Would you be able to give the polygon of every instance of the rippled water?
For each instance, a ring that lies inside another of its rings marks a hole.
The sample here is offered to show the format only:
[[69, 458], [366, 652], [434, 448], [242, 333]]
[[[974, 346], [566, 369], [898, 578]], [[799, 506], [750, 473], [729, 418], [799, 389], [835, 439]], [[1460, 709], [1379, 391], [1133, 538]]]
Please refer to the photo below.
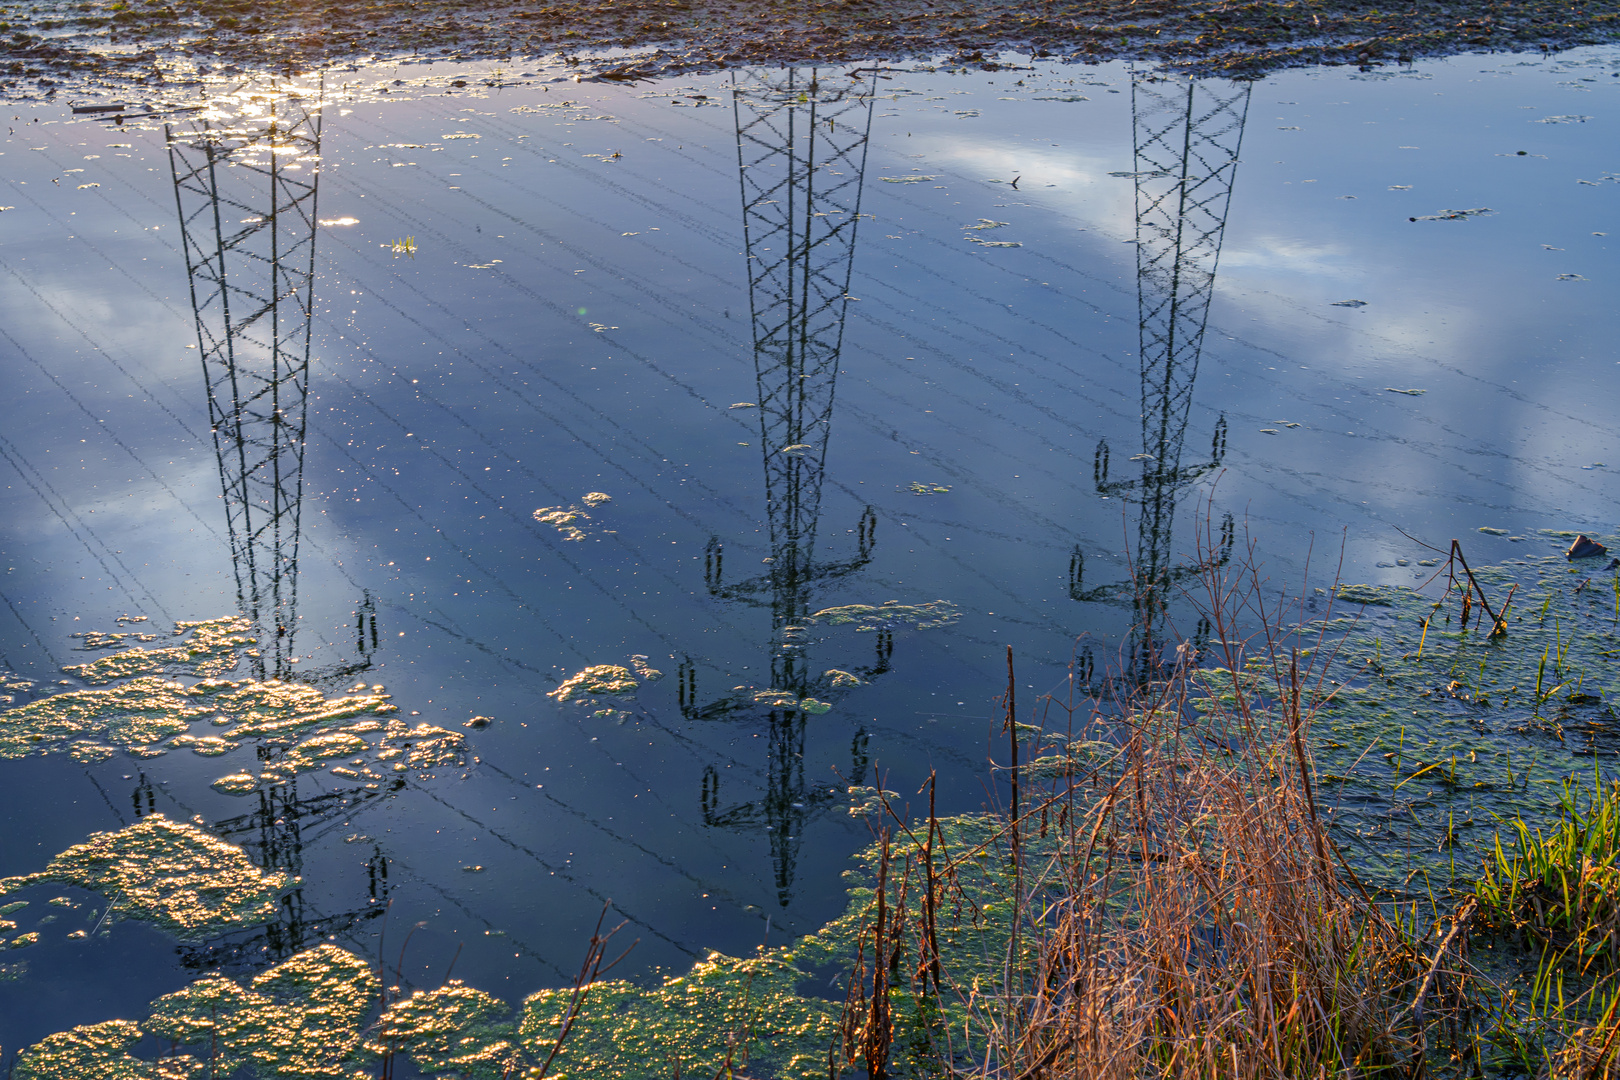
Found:
[[[1254, 84], [1157, 80], [1126, 68], [760, 71], [618, 87], [548, 69], [410, 66], [327, 74], [324, 82], [207, 84], [209, 111], [74, 115], [68, 109], [13, 111], [0, 163], [0, 664], [16, 705], [84, 686], [61, 670], [135, 644], [157, 647], [177, 623], [243, 613], [258, 624], [260, 656], [237, 675], [311, 682], [326, 693], [381, 687], [409, 722], [464, 734], [465, 765], [370, 777], [310, 770], [239, 796], [212, 782], [245, 771], [250, 782], [276, 755], [261, 740], [220, 755], [20, 755], [0, 762], [0, 875], [27, 875], [88, 834], [156, 813], [199, 820], [270, 869], [302, 874], [297, 903], [266, 929], [179, 948], [163, 931], [117, 920], [111, 934], [71, 941], [69, 916], [2, 961], [0, 1046], [135, 1012], [205, 968], [262, 966], [330, 935], [363, 956], [425, 922], [403, 955], [406, 978], [436, 985], [453, 961], [465, 979], [509, 998], [571, 977], [607, 900], [639, 935], [637, 968], [681, 969], [706, 948], [733, 952], [816, 928], [842, 907], [842, 872], [867, 827], [847, 812], [851, 782], [915, 792], [931, 768], [944, 813], [984, 800], [1007, 646], [1018, 659], [1020, 694], [1051, 688], [1080, 648], [1100, 674], [1197, 632], [1174, 596], [1203, 531], [1207, 556], [1252, 535], [1279, 585], [1332, 571], [1342, 547], [1347, 579], [1413, 583], [1423, 552], [1400, 532], [1437, 542], [1459, 535], [1479, 564], [1553, 550], [1540, 528], [1611, 532], [1617, 314], [1620, 52], [1592, 48], [1554, 58], [1464, 57], [1404, 70], [1289, 72]], [[623, 667], [634, 695], [556, 693], [597, 664]], [[1133, 561], [1170, 606], [1134, 608]], [[82, 889], [30, 885], [29, 898], [87, 901]], [[85, 632], [157, 633], [153, 642], [98, 640]]]

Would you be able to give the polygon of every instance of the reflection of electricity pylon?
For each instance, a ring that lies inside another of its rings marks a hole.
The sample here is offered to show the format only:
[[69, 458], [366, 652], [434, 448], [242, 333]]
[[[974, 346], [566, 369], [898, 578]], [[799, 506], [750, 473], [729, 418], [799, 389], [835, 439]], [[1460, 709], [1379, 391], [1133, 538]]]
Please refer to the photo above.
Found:
[[[788, 69], [735, 76], [733, 89], [770, 543], [767, 572], [742, 583], [723, 584], [723, 544], [713, 537], [706, 551], [706, 579], [711, 595], [771, 609], [769, 690], [748, 690], [699, 706], [694, 665], [683, 663], [680, 675], [681, 710], [688, 719], [720, 719], [767, 712], [770, 741], [766, 793], [755, 801], [721, 809], [718, 770], [706, 769], [701, 800], [707, 826], [768, 831], [779, 902], [786, 907], [791, 896], [798, 847], [809, 817], [834, 799], [834, 789], [804, 780], [805, 699], [827, 701], [847, 674], [866, 680], [886, 672], [893, 639], [886, 630], [878, 635], [875, 662], [848, 673], [815, 673], [805, 651], [804, 633], [816, 586], [851, 575], [871, 561], [877, 518], [869, 506], [858, 523], [858, 557], [842, 562], [818, 562], [814, 553], [825, 461], [847, 306], [873, 100], [870, 86], [823, 80], [815, 70]], [[852, 779], [864, 780], [866, 735], [861, 733], [852, 746]]]
[[[367, 894], [364, 901], [352, 909], [331, 914], [316, 913], [307, 905], [301, 883], [279, 898], [277, 916], [244, 935], [229, 935], [183, 951], [182, 962], [195, 969], [245, 966], [256, 969], [294, 954], [313, 942], [346, 933], [362, 921], [382, 915], [389, 888], [387, 859], [375, 844], [366, 860]], [[388, 792], [358, 788], [299, 797], [296, 776], [285, 783], [256, 792], [258, 806], [249, 813], [215, 823], [212, 831], [221, 838], [241, 844], [261, 870], [286, 872], [296, 878], [303, 878], [303, 849], [308, 829], [323, 822], [336, 821], [346, 824], [361, 807]], [[268, 748], [260, 748], [263, 759], [274, 755]]]
[[1182, 450], [1250, 94], [1250, 86], [1132, 76], [1136, 204], [1142, 452], [1130, 460], [1141, 462], [1141, 477], [1111, 482], [1107, 440], [1099, 442], [1093, 463], [1096, 491], [1138, 503], [1137, 545], [1131, 581], [1086, 589], [1082, 583], [1084, 557], [1077, 545], [1071, 558], [1070, 594], [1075, 600], [1125, 602], [1134, 609], [1131, 678], [1141, 682], [1151, 678], [1159, 666], [1166, 606], [1175, 583], [1229, 557], [1234, 527], [1229, 513], [1206, 563], [1173, 567], [1172, 534], [1178, 495], [1220, 465], [1225, 451], [1227, 425], [1223, 414], [1216, 422], [1209, 460], [1183, 466]]
[[260, 633], [259, 675], [285, 676], [293, 656], [299, 528], [311, 335], [321, 127], [320, 99], [308, 104], [295, 92], [279, 90], [260, 95], [239, 93], [224, 110], [211, 110], [182, 130], [166, 126], [173, 178], [241, 609]]
[[[186, 128], [165, 127], [241, 612], [252, 622], [260, 647], [251, 660], [255, 676], [320, 683], [346, 679], [369, 668], [378, 644], [375, 603], [367, 590], [356, 612], [357, 659], [313, 669], [294, 669], [301, 502], [313, 312], [322, 104], [318, 89], [311, 100], [292, 90], [273, 88], [262, 94], [244, 90], [225, 96]], [[317, 821], [348, 814], [384, 793], [364, 788], [299, 797], [296, 778], [259, 792], [256, 811], [215, 824], [215, 834], [241, 842], [262, 868], [301, 876], [304, 831]], [[243, 936], [235, 934], [187, 951], [186, 964], [202, 967], [280, 959], [381, 912], [387, 889], [386, 859], [376, 849], [368, 862], [367, 903], [336, 915], [316, 915], [308, 909], [300, 886], [283, 895], [276, 917]], [[262, 761], [277, 757], [285, 748], [272, 740], [257, 748]]]
[[[311, 343], [322, 115], [320, 87], [310, 100], [297, 91], [273, 87], [262, 94], [243, 90], [222, 98], [186, 128], [165, 127], [241, 613], [253, 623], [260, 647], [251, 662], [258, 677], [288, 678], [293, 674], [306, 409]], [[368, 668], [377, 643], [374, 604], [367, 592], [358, 611], [358, 661], [300, 673], [300, 680], [341, 679]]]

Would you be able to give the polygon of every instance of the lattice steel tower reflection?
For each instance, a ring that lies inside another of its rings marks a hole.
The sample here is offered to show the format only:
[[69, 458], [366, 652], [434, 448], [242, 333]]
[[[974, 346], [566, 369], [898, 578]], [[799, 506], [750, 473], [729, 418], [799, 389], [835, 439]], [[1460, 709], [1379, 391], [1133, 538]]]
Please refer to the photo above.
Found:
[[[260, 649], [250, 660], [254, 676], [329, 685], [369, 669], [378, 644], [375, 603], [367, 590], [355, 612], [355, 658], [314, 668], [295, 666], [302, 488], [312, 338], [323, 88], [274, 84], [218, 95], [190, 122], [165, 126], [240, 611], [252, 622]], [[387, 860], [374, 846], [366, 868], [365, 897], [337, 914], [312, 912], [301, 886], [282, 896], [277, 918], [242, 934], [232, 935], [186, 950], [185, 961], [191, 966], [263, 965], [380, 913], [387, 890]], [[295, 777], [255, 792], [255, 811], [214, 823], [215, 834], [241, 842], [259, 866], [301, 875], [306, 831], [319, 820], [345, 819], [387, 792], [362, 787], [301, 797]], [[271, 740], [257, 748], [262, 761], [273, 761], [286, 751], [285, 743]]]
[[261, 638], [255, 674], [285, 677], [293, 657], [307, 394], [311, 339], [322, 111], [319, 89], [307, 97], [290, 88], [274, 87], [260, 93], [245, 89], [215, 98], [205, 112], [185, 126], [165, 125], [214, 443], [226, 511], [240, 611], [252, 620]]
[[[765, 573], [732, 585], [723, 581], [724, 548], [718, 536], [709, 540], [705, 574], [711, 596], [770, 609], [770, 686], [737, 692], [700, 706], [693, 664], [681, 665], [681, 706], [687, 719], [737, 719], [766, 714], [770, 736], [766, 791], [758, 800], [722, 808], [719, 795], [720, 773], [712, 767], [705, 774], [702, 804], [706, 825], [769, 833], [778, 900], [785, 907], [791, 898], [797, 852], [806, 822], [836, 796], [829, 784], [806, 782], [803, 760], [808, 713], [800, 702], [829, 702], [849, 675], [863, 681], [886, 671], [893, 638], [879, 633], [874, 662], [847, 672], [817, 672], [807, 653], [806, 624], [818, 586], [852, 575], [871, 561], [877, 518], [869, 506], [858, 521], [856, 557], [840, 561], [819, 561], [814, 551], [855, 246], [874, 88], [871, 82], [792, 68], [775, 71], [751, 71], [734, 76], [733, 91], [770, 548]], [[850, 769], [864, 778], [866, 735], [856, 735]]]
[[258, 970], [321, 941], [347, 935], [363, 922], [383, 916], [389, 894], [388, 859], [377, 843], [346, 856], [357, 877], [364, 871], [364, 895], [358, 889], [341, 911], [318, 910], [305, 896], [303, 855], [306, 844], [315, 842], [320, 832], [350, 828], [354, 817], [367, 805], [404, 786], [400, 779], [389, 789], [372, 790], [363, 786], [299, 796], [296, 776], [287, 782], [253, 792], [254, 809], [243, 815], [215, 822], [210, 829], [218, 837], [240, 844], [259, 868], [284, 872], [301, 879], [298, 885], [279, 897], [276, 917], [250, 929], [181, 948], [182, 963], [190, 969]]
[[[1078, 545], [1071, 556], [1070, 594], [1075, 600], [1126, 603], [1133, 609], [1133, 635], [1127, 654], [1132, 680], [1152, 679], [1161, 662], [1166, 605], [1177, 582], [1204, 569], [1204, 564], [1174, 566], [1172, 539], [1177, 500], [1188, 487], [1220, 466], [1225, 452], [1227, 424], [1223, 414], [1215, 425], [1208, 459], [1182, 464], [1184, 440], [1252, 86], [1133, 73], [1132, 86], [1138, 299], [1142, 452], [1130, 458], [1141, 465], [1140, 477], [1111, 481], [1108, 441], [1100, 441], [1093, 460], [1096, 492], [1138, 504], [1133, 580], [1086, 589], [1083, 582], [1084, 557]], [[1233, 540], [1233, 522], [1227, 514], [1207, 556], [1218, 564], [1228, 559]]]

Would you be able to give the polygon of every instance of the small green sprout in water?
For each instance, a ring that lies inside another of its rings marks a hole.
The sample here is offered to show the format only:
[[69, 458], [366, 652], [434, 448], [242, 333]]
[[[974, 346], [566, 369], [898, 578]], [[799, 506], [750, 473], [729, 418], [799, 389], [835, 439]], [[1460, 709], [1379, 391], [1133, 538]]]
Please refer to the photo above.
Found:
[[414, 259], [417, 249], [416, 241], [413, 235], [392, 241], [391, 251], [396, 255], [404, 254]]

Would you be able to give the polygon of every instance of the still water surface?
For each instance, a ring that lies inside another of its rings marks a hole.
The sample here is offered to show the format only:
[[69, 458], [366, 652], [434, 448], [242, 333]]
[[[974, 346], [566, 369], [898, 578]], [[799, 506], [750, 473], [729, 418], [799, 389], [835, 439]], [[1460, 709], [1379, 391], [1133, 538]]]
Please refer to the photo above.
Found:
[[[256, 618], [263, 654], [240, 673], [386, 690], [403, 717], [466, 733], [466, 763], [370, 785], [325, 770], [235, 796], [211, 782], [259, 766], [255, 749], [79, 761], [63, 753], [0, 761], [0, 876], [32, 873], [69, 845], [152, 812], [202, 823], [305, 882], [282, 924], [200, 948], [130, 920], [87, 942], [47, 932], [0, 989], [0, 1046], [140, 1010], [214, 963], [248, 971], [326, 937], [374, 956], [386, 900], [396, 936], [416, 922], [404, 975], [435, 986], [459, 949], [455, 975], [509, 999], [570, 978], [605, 901], [630, 921], [641, 974], [814, 929], [843, 907], [842, 869], [869, 834], [848, 812], [850, 783], [911, 791], [938, 769], [943, 813], [982, 806], [1007, 646], [1018, 656], [1020, 694], [1049, 690], [1083, 647], [1101, 672], [1142, 646], [1195, 633], [1177, 602], [1134, 635], [1130, 561], [1171, 594], [1195, 549], [1253, 536], [1279, 588], [1340, 559], [1348, 580], [1412, 584], [1423, 540], [1463, 537], [1476, 563], [1553, 550], [1536, 529], [1614, 530], [1620, 210], [1620, 52], [1591, 48], [1554, 58], [1464, 57], [1395, 71], [1291, 71], [1254, 84], [1155, 80], [1118, 65], [953, 74], [922, 70], [757, 71], [630, 86], [575, 82], [551, 70], [413, 65], [254, 88], [263, 100], [124, 120], [14, 107], [0, 165], [0, 597], [0, 662], [20, 703], [79, 684], [60, 669], [94, 659], [92, 631], [156, 632], [241, 611]], [[634, 697], [559, 701], [559, 685], [592, 664], [640, 672]], [[287, 156], [207, 132], [267, 122], [272, 107]]]

